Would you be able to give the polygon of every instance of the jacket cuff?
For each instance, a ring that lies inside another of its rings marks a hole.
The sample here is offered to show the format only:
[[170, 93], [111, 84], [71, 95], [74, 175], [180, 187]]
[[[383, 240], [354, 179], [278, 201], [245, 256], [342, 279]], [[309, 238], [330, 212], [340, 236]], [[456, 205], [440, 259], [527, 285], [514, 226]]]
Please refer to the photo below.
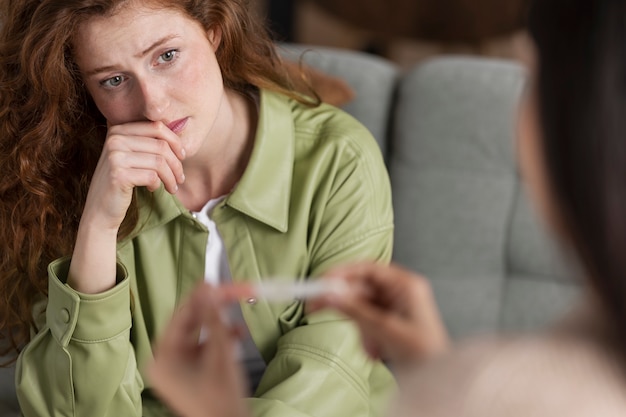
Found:
[[116, 269], [116, 280], [118, 284], [110, 290], [97, 294], [86, 294], [77, 292], [66, 284], [71, 259], [66, 257], [52, 262], [48, 267], [49, 283], [48, 305], [46, 312], [46, 320], [53, 336], [61, 346], [66, 347], [71, 339], [79, 342], [88, 343], [103, 342], [115, 337], [130, 329], [131, 325], [130, 294], [128, 274], [123, 265], [118, 262]]

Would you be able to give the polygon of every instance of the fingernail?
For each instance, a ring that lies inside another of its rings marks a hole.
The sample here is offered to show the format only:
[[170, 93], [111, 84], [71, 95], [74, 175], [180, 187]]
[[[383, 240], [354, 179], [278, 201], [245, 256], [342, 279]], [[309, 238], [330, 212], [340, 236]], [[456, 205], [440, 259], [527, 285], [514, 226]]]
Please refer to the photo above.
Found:
[[182, 157], [185, 158], [186, 156], [186, 152], [185, 148], [182, 148], [181, 154], [182, 152]]
[[180, 183], [183, 183], [184, 182], [186, 177], [184, 176], [186, 175], [182, 174], [180, 179]]

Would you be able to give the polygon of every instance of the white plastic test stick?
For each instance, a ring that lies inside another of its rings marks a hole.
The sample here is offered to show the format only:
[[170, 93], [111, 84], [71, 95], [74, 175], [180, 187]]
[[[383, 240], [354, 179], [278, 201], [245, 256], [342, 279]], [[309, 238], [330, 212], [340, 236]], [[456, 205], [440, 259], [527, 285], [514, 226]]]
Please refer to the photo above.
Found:
[[279, 302], [284, 301], [291, 301], [295, 299], [309, 299], [331, 294], [341, 294], [347, 290], [347, 285], [342, 279], [326, 279], [306, 280], [300, 281], [272, 279], [263, 281], [255, 286], [255, 292], [259, 298], [265, 299], [269, 301]]

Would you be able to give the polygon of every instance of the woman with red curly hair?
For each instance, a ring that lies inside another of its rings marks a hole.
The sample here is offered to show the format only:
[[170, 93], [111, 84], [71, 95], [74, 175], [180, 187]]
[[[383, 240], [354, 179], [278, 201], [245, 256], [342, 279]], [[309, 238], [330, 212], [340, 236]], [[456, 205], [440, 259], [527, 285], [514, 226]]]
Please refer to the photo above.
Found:
[[[171, 415], [152, 394], [144, 367], [152, 358], [152, 341], [160, 334], [178, 303], [198, 281], [255, 283], [270, 275], [287, 281], [319, 276], [336, 264], [358, 259], [389, 260], [393, 226], [388, 178], [378, 147], [366, 129], [345, 113], [295, 92], [266, 32], [251, 16], [244, 0], [13, 0], [2, 3], [0, 45], [0, 164], [3, 174], [0, 184], [0, 324], [3, 338], [18, 355], [15, 384], [24, 416], [146, 416]], [[255, 414], [278, 416], [368, 416], [380, 408], [393, 382], [384, 364], [366, 359], [354, 326], [328, 313], [306, 314], [301, 300], [278, 303], [253, 298], [241, 303], [233, 314], [245, 323], [239, 358], [254, 382], [250, 406]]]

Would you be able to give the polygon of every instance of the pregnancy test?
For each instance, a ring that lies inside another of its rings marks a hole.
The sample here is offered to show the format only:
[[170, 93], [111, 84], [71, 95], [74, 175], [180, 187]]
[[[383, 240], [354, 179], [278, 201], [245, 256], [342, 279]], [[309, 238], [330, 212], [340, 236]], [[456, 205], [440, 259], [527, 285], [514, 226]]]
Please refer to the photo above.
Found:
[[344, 293], [348, 290], [347, 285], [342, 279], [319, 279], [317, 280], [291, 281], [271, 280], [262, 282], [254, 286], [254, 292], [260, 298], [275, 302], [290, 301], [297, 299], [303, 300], [328, 295], [335, 295]]

